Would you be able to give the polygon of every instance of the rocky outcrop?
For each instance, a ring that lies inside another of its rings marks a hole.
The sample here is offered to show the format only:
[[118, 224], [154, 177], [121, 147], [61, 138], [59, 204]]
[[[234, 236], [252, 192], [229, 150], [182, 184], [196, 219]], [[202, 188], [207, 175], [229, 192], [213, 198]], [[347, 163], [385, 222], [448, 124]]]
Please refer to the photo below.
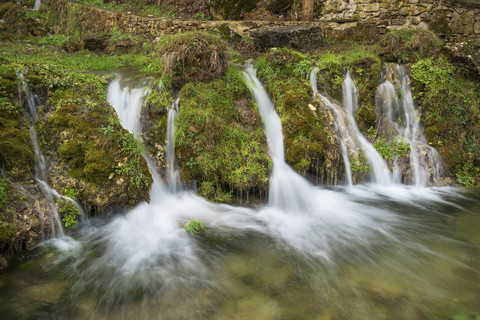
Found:
[[468, 42], [454, 43], [448, 44], [445, 48], [449, 55], [451, 60], [458, 64], [462, 65], [470, 74], [474, 78], [480, 81], [480, 41], [476, 42]]
[[317, 26], [298, 26], [261, 28], [253, 33], [255, 46], [260, 51], [264, 51], [269, 48], [276, 47], [289, 47], [297, 50], [306, 51], [319, 48], [323, 42], [323, 37], [321, 28]]

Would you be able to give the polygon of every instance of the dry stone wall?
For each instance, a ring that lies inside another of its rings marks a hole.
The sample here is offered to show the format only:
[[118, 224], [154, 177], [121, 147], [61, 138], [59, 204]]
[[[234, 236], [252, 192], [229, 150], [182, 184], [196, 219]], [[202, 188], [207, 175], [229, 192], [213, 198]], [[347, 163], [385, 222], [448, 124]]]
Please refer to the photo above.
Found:
[[316, 0], [317, 13], [315, 18], [319, 21], [326, 21], [349, 22], [356, 21], [374, 23], [380, 33], [384, 33], [388, 30], [412, 27], [428, 28], [440, 35], [456, 40], [463, 40], [469, 38], [480, 38], [480, 2], [474, 1], [426, 0]]
[[323, 38], [365, 40], [374, 39], [390, 30], [412, 27], [430, 29], [439, 35], [453, 41], [462, 41], [468, 39], [480, 39], [480, 5], [466, 6], [452, 5], [450, 0], [379, 0], [316, 0], [316, 21], [311, 22], [289, 21], [188, 21], [135, 15], [127, 12], [116, 12], [93, 7], [65, 0], [45, 0], [52, 2], [60, 21], [60, 25], [67, 26], [78, 22], [84, 32], [108, 32], [114, 30], [157, 37], [167, 34], [196, 30], [215, 30], [220, 26], [226, 24], [236, 33], [242, 36], [252, 36], [257, 29], [270, 27], [306, 25], [322, 27]]

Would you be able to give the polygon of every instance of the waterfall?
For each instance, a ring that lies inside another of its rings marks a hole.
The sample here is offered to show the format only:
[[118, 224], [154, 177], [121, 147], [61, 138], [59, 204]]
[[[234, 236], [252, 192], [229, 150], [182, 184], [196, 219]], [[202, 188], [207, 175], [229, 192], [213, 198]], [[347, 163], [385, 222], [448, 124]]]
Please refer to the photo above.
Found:
[[[378, 91], [379, 101], [381, 101], [381, 108], [388, 121], [393, 124], [398, 133], [398, 136], [405, 139], [410, 145], [410, 169], [413, 175], [412, 183], [418, 187], [424, 187], [431, 183], [438, 184], [439, 182], [441, 167], [441, 161], [438, 152], [428, 144], [423, 134], [423, 129], [421, 126], [419, 113], [415, 106], [409, 84], [408, 76], [403, 66], [397, 66], [397, 71], [399, 78], [400, 96], [397, 95], [394, 85], [388, 80], [384, 81], [379, 87]], [[431, 171], [429, 168], [430, 163]]]
[[335, 130], [340, 141], [340, 147], [344, 161], [347, 181], [348, 185], [352, 186], [351, 158], [364, 154], [372, 171], [369, 175], [371, 182], [381, 185], [388, 185], [392, 183], [391, 174], [386, 163], [369, 141], [363, 135], [360, 131], [354, 118], [354, 114], [358, 106], [357, 90], [348, 71], [344, 80], [342, 89], [343, 97], [343, 107], [333, 103], [326, 97], [319, 93], [317, 86], [317, 68], [313, 68], [310, 74], [310, 81], [315, 98], [319, 96], [329, 108], [334, 117]]
[[173, 192], [181, 191], [183, 189], [182, 185], [183, 185], [181, 177], [179, 172], [176, 167], [175, 156], [175, 123], [177, 115], [179, 111], [179, 97], [172, 102], [172, 103], [168, 113], [167, 119], [166, 148], [166, 171], [167, 182], [169, 189]]
[[340, 106], [334, 104], [325, 97], [319, 93], [317, 83], [317, 76], [318, 68], [313, 68], [310, 73], [310, 83], [314, 94], [314, 98], [320, 97], [330, 110], [334, 118], [334, 128], [340, 143], [340, 148], [345, 167], [345, 173], [348, 187], [353, 185], [353, 184], [350, 160], [350, 156], [349, 149], [356, 156], [358, 156], [356, 141], [353, 138], [349, 128], [346, 123], [346, 117], [345, 113]]
[[36, 11], [38, 11], [41, 5], [41, 0], [36, 0], [34, 6], [33, 10]]
[[392, 178], [391, 173], [385, 161], [369, 141], [364, 136], [360, 131], [354, 117], [356, 111], [358, 106], [357, 91], [356, 87], [350, 76], [349, 72], [347, 72], [343, 85], [343, 100], [344, 108], [346, 109], [348, 118], [354, 130], [356, 136], [366, 157], [371, 169], [370, 178], [374, 183], [382, 185], [388, 185], [392, 183]]
[[117, 76], [109, 85], [107, 92], [107, 101], [114, 107], [122, 126], [130, 132], [138, 137], [141, 132], [141, 125], [140, 116], [143, 100], [146, 94], [146, 90], [145, 87], [135, 88], [126, 87], [122, 88], [121, 77]]
[[[51, 211], [50, 219], [51, 219], [52, 236], [55, 237], [57, 236], [64, 237], [63, 227], [61, 223], [57, 206], [54, 202], [54, 197], [59, 197], [58, 192], [49, 186], [47, 182], [47, 166], [39, 145], [37, 136], [34, 125], [37, 119], [36, 98], [25, 81], [21, 73], [17, 73], [17, 76], [20, 82], [21, 89], [19, 85], [19, 95], [21, 99], [22, 88], [25, 95], [29, 113], [30, 115], [30, 121], [31, 125], [29, 130], [35, 156], [35, 179], [39, 186], [46, 200], [48, 207]], [[44, 231], [42, 222], [42, 239], [44, 239]], [[75, 205], [79, 207], [77, 203], [73, 201]], [[67, 198], [69, 201], [74, 199]]]
[[273, 166], [269, 187], [269, 205], [287, 210], [296, 211], [305, 209], [306, 204], [305, 199], [305, 195], [311, 187], [307, 181], [297, 174], [285, 163], [282, 127], [280, 119], [274, 108], [273, 104], [263, 86], [257, 77], [253, 65], [249, 64], [244, 67], [245, 70], [244, 75], [247, 85], [252, 93], [264, 124], [264, 129], [269, 149], [269, 154], [272, 160]]

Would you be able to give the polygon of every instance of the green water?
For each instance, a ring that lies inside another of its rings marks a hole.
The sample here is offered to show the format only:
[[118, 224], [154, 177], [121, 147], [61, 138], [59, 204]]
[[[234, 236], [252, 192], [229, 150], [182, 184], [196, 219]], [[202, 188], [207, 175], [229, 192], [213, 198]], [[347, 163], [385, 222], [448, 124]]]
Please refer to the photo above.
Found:
[[[456, 319], [480, 319], [480, 194], [468, 193], [461, 196], [444, 196], [441, 201], [426, 202], [421, 204], [395, 201], [379, 196], [357, 199], [360, 203], [392, 212], [403, 219], [388, 235], [377, 235], [377, 241], [365, 243], [341, 245], [326, 260], [294, 249], [272, 236], [250, 230], [227, 231], [210, 226], [202, 236], [190, 236], [199, 255], [202, 270], [184, 270], [181, 263], [175, 264], [178, 257], [158, 258], [156, 262], [141, 265], [133, 272], [120, 271], [119, 266], [101, 259], [105, 248], [100, 232], [109, 221], [91, 221], [96, 231], [89, 231], [87, 226], [70, 236], [77, 239], [75, 249], [62, 249], [51, 243], [14, 258], [8, 270], [0, 275], [0, 314], [2, 319], [277, 319]], [[163, 276], [164, 270], [169, 270], [167, 276]]]

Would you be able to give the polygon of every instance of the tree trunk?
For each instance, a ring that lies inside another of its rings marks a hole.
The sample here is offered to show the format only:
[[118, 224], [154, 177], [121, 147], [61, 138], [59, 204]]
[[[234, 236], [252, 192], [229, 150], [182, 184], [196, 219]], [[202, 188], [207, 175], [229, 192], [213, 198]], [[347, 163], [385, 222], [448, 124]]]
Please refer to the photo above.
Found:
[[314, 15], [314, 0], [303, 0], [302, 3], [301, 20], [304, 21], [313, 21]]

